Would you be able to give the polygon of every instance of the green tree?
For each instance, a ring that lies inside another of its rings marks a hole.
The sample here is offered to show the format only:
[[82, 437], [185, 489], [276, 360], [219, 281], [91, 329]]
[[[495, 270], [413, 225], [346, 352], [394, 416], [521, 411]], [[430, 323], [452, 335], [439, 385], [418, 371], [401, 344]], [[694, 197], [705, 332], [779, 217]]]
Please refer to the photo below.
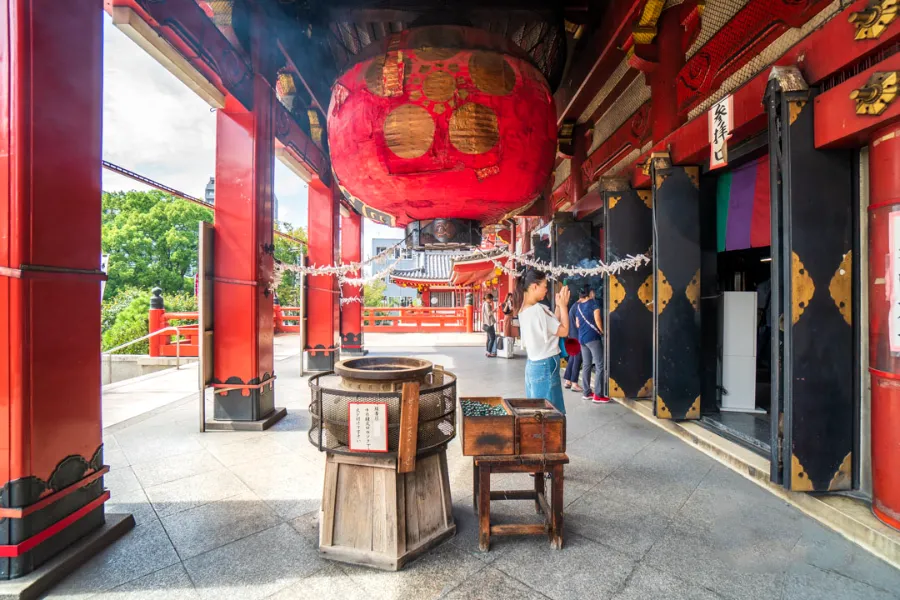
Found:
[[148, 291], [158, 285], [169, 295], [193, 290], [193, 282], [190, 276], [196, 269], [198, 248], [198, 221], [214, 222], [212, 210], [158, 191], [130, 191], [126, 192], [102, 193], [102, 250], [110, 256], [106, 297], [115, 299], [121, 289], [134, 288]]
[[[300, 265], [301, 258], [306, 254], [306, 246], [289, 239], [275, 235], [274, 240], [274, 257], [283, 263], [289, 265]], [[291, 306], [295, 307], [300, 305], [300, 299], [299, 274], [286, 270], [276, 291], [281, 306]], [[307, 242], [307, 233], [303, 227], [295, 227], [287, 222], [276, 222], [276, 229], [300, 241]]]
[[[102, 349], [105, 351], [147, 335], [149, 331], [149, 308], [151, 292], [132, 288], [122, 290], [114, 299], [104, 301], [102, 314], [104, 329], [102, 335]], [[192, 292], [181, 292], [173, 294], [163, 294], [166, 312], [189, 312], [197, 310], [197, 301]], [[149, 340], [144, 340], [120, 350], [115, 354], [149, 354]], [[188, 324], [183, 321], [172, 321], [169, 325]], [[108, 326], [106, 321], [112, 321]]]
[[364, 304], [365, 307], [380, 307], [384, 305], [385, 293], [387, 285], [385, 281], [381, 280], [377, 280], [363, 286]]

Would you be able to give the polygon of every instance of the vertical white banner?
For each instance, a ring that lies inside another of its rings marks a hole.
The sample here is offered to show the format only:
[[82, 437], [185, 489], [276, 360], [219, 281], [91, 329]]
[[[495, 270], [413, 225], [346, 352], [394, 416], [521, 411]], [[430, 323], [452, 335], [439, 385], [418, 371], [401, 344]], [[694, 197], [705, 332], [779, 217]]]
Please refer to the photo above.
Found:
[[[100, 269], [104, 274], [108, 273], [109, 258], [109, 254], [101, 254]], [[104, 299], [106, 281], [101, 281], [101, 301]]]
[[892, 212], [889, 216], [889, 254], [886, 262], [887, 272], [885, 277], [887, 285], [887, 295], [890, 303], [889, 314], [889, 329], [890, 351], [894, 353], [900, 353], [900, 212]]
[[728, 96], [711, 107], [709, 115], [710, 170], [728, 165], [728, 155], [727, 142], [730, 138], [733, 128], [733, 96]]

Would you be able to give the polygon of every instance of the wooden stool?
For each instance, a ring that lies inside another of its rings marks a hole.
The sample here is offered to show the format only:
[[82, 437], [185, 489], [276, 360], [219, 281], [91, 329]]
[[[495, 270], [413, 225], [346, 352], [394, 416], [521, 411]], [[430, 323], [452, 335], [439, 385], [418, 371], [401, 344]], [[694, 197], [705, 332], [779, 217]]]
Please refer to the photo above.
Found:
[[[479, 547], [481, 551], [489, 551], [491, 535], [535, 535], [548, 534], [552, 548], [561, 549], [563, 545], [563, 509], [564, 465], [569, 462], [568, 455], [562, 454], [542, 454], [499, 456], [477, 456], [473, 458], [473, 480], [474, 492], [473, 501], [479, 520]], [[490, 525], [490, 500], [534, 500], [537, 512], [544, 515], [544, 524], [524, 524]], [[534, 490], [491, 491], [490, 479], [491, 473], [534, 473]], [[545, 472], [551, 475], [551, 500], [548, 504], [545, 492]]]

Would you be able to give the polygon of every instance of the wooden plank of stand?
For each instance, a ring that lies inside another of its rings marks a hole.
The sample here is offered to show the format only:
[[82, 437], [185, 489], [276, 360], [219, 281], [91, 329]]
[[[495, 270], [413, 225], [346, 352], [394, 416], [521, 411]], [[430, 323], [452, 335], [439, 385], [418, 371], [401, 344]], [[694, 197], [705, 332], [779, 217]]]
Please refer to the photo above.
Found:
[[415, 471], [418, 427], [419, 399], [419, 382], [408, 382], [403, 384], [402, 392], [397, 469], [399, 473], [409, 473]]
[[551, 515], [551, 510], [545, 495], [543, 491], [538, 494], [537, 499], [537, 503], [540, 507], [540, 511], [545, 515]]
[[512, 524], [492, 525], [490, 528], [491, 535], [539, 535], [546, 534], [549, 528], [547, 524], [543, 523], [541, 524]]
[[490, 495], [490, 500], [536, 500], [538, 496], [536, 491], [532, 490], [508, 490], [504, 491], [492, 491]]
[[[321, 509], [320, 530], [320, 546], [331, 546], [333, 540], [334, 518], [334, 512], [336, 500], [337, 482], [337, 469], [336, 465], [332, 464], [330, 468], [326, 468], [323, 495], [323, 501]], [[334, 455], [329, 452], [326, 456], [326, 463], [335, 463], [334, 462]]]

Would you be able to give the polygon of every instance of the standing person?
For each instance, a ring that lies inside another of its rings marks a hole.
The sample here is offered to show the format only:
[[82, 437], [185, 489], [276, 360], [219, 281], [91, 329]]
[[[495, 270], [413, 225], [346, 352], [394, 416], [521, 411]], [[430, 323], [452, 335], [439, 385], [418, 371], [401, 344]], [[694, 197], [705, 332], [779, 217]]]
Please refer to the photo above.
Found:
[[501, 309], [504, 314], [502, 329], [502, 336], [513, 339], [518, 337], [518, 327], [514, 324], [517, 319], [519, 306], [515, 301], [512, 293], [508, 293]]
[[[578, 385], [578, 382], [582, 366], [582, 357], [580, 347], [577, 352], [570, 351], [567, 347], [567, 352], [569, 356], [563, 379], [564, 379], [564, 388], [577, 392], [583, 392], [583, 388]], [[575, 324], [575, 311], [577, 304], [573, 304], [569, 311], [569, 318], [570, 328], [567, 343], [568, 345], [569, 340], [577, 341], [577, 328], [571, 324]]]
[[[603, 374], [602, 322], [599, 304], [595, 298], [593, 290], [584, 285], [579, 294], [579, 301], [575, 306], [575, 315], [578, 332], [578, 338], [582, 349], [584, 398], [591, 398], [594, 403], [602, 404], [609, 402], [609, 398], [602, 395], [601, 379]], [[591, 387], [591, 365], [595, 370], [593, 385]]]
[[495, 308], [493, 302], [493, 295], [488, 293], [482, 304], [482, 329], [487, 333], [486, 346], [486, 357], [496, 357], [496, 331], [495, 327], [497, 321]]
[[524, 342], [528, 359], [526, 364], [525, 375], [526, 398], [545, 398], [565, 415], [565, 409], [560, 378], [560, 338], [566, 338], [569, 331], [569, 321], [567, 309], [570, 295], [568, 288], [564, 286], [556, 295], [556, 309], [554, 314], [540, 302], [546, 297], [548, 290], [548, 282], [545, 273], [535, 270], [529, 270], [517, 280], [518, 293], [522, 298], [522, 306], [518, 316], [521, 335]]

